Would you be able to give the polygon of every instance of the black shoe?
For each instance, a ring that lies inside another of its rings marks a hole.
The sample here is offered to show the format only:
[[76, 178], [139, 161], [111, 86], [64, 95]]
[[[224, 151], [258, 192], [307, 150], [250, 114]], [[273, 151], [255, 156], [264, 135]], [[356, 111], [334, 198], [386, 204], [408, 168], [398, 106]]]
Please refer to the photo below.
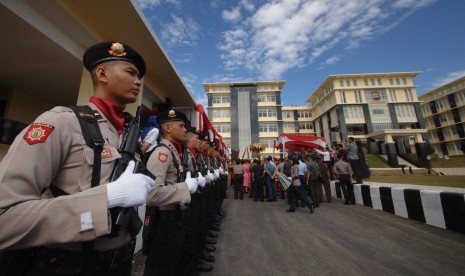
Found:
[[202, 252], [201, 258], [202, 260], [207, 262], [211, 262], [211, 263], [215, 261], [215, 257], [212, 255], [206, 252], [204, 252], [203, 254]]
[[350, 203], [349, 202], [345, 202], [342, 204], [346, 205], [350, 205]]
[[207, 263], [203, 261], [200, 261], [196, 266], [196, 270], [199, 272], [209, 272], [213, 270], [213, 266], [212, 265]]
[[295, 212], [295, 210], [293, 209], [290, 209], [286, 210], [286, 212]]
[[208, 238], [207, 236], [206, 241], [206, 243], [212, 245], [217, 243], [216, 239], [214, 238]]
[[310, 205], [310, 208], [309, 213], [312, 214], [314, 213], [314, 206], [312, 205]]
[[210, 230], [207, 236], [211, 238], [217, 238], [218, 236], [219, 235], [215, 232], [211, 231]]
[[222, 231], [220, 230], [222, 229], [218, 226], [213, 225], [211, 228], [211, 230], [218, 232]]
[[206, 245], [205, 249], [206, 249], [207, 252], [214, 252], [216, 251], [216, 247], [212, 245]]

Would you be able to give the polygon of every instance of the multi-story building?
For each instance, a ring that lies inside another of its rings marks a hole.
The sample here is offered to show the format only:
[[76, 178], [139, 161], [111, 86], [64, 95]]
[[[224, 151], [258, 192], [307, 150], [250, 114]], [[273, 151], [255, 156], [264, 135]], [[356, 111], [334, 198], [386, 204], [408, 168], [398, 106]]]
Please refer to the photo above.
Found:
[[421, 109], [423, 114], [431, 145], [435, 152], [441, 155], [462, 155], [465, 147], [465, 133], [464, 129], [465, 119], [465, 76], [430, 91], [419, 97], [421, 101]]
[[[415, 152], [419, 155], [420, 163], [426, 164], [428, 162], [426, 158], [428, 150], [427, 135], [413, 79], [420, 72], [397, 72], [393, 73], [379, 73], [331, 75], [316, 89], [310, 95], [306, 101], [310, 104], [314, 122], [314, 129], [317, 136], [324, 136], [329, 144], [337, 144], [351, 136], [365, 144], [370, 152], [378, 152], [387, 155], [391, 166], [398, 166], [397, 155]], [[416, 146], [411, 148], [411, 144]]]
[[248, 157], [253, 156], [249, 149], [252, 144], [257, 143], [264, 145], [265, 151], [260, 154], [263, 156], [271, 155], [278, 156], [280, 153], [274, 150], [274, 142], [279, 135], [284, 132], [291, 133], [302, 133], [306, 134], [313, 133], [313, 128], [310, 109], [308, 106], [293, 106], [285, 107], [281, 105], [281, 92], [285, 83], [284, 81], [258, 81], [256, 82], [216, 83], [205, 83], [203, 86], [208, 98], [208, 115], [215, 129], [222, 135], [223, 141], [231, 150], [232, 158], [247, 156], [243, 154], [249, 152]]

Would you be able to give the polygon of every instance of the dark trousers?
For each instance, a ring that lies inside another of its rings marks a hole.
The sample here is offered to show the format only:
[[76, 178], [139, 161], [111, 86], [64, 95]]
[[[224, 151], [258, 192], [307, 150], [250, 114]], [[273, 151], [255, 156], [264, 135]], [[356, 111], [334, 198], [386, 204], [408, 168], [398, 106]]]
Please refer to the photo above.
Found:
[[267, 175], [266, 175], [264, 179], [265, 179], [267, 195], [267, 200], [270, 201], [276, 201], [277, 199], [275, 188], [275, 183], [271, 176]]
[[307, 193], [302, 193], [300, 189], [298, 188], [301, 186], [290, 186], [287, 191], [287, 195], [288, 203], [290, 207], [291, 211], [296, 209], [296, 204], [297, 200], [302, 200], [305, 204], [310, 210], [313, 203], [311, 199], [305, 194]]
[[320, 202], [323, 202], [323, 187], [325, 192], [327, 202], [331, 202], [331, 191], [330, 187], [329, 180], [325, 178], [320, 178], [317, 182], [316, 184], [318, 197]]
[[165, 218], [161, 217], [154, 231], [153, 239], [151, 241], [149, 252], [148, 252], [145, 263], [144, 276], [163, 275], [183, 275], [184, 271], [188, 265], [184, 255], [182, 254], [183, 246], [184, 246], [187, 232], [181, 217], [177, 217], [173, 216], [172, 218]]
[[236, 199], [241, 198], [239, 199], [243, 199], [243, 175], [241, 174], [235, 174], [233, 178], [234, 188], [234, 198]]
[[[76, 252], [59, 249], [43, 248], [16, 250], [11, 252], [4, 252], [5, 255], [1, 256], [0, 265], [0, 275], [42, 276], [57, 275], [100, 276], [109, 276], [113, 275], [120, 276], [131, 276], [132, 259], [135, 246], [135, 240], [129, 244], [118, 250], [118, 253], [112, 254], [109, 252], [99, 252], [90, 250], [82, 252]], [[110, 259], [114, 257], [115, 263]]]
[[356, 181], [356, 182], [361, 184], [362, 182], [362, 177], [361, 164], [359, 159], [355, 160], [348, 160], [352, 169], [353, 170]]
[[314, 202], [316, 206], [319, 206], [319, 203], [317, 189], [317, 184], [318, 180], [314, 178], [310, 177], [308, 183], [308, 194], [311, 198], [313, 202]]
[[[350, 180], [340, 179], [339, 181], [342, 189], [346, 205], [347, 203], [351, 203], [355, 204], [355, 197], [354, 192], [353, 185], [351, 182], [350, 184]], [[338, 177], [341, 178], [341, 176]]]
[[263, 190], [264, 186], [263, 185], [263, 178], [261, 177], [255, 177], [252, 184], [253, 186], [253, 196], [255, 201], [257, 201], [259, 199], [260, 201], [264, 201], [264, 197]]

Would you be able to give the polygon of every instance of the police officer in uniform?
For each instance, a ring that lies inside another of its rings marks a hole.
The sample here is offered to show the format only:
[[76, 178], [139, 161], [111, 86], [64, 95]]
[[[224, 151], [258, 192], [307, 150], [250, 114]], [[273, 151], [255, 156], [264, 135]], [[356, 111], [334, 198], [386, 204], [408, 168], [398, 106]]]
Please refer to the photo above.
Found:
[[0, 275], [130, 275], [135, 240], [125, 228], [110, 237], [113, 222], [108, 209], [118, 206], [125, 207], [142, 205], [154, 181], [147, 176], [133, 173], [134, 161], [130, 162], [126, 170], [117, 180], [110, 182], [112, 171], [120, 155], [117, 150], [121, 141], [125, 116], [123, 112], [125, 105], [136, 101], [146, 68], [143, 58], [128, 45], [116, 42], [103, 42], [88, 48], [83, 57], [84, 66], [91, 74], [94, 90], [88, 104], [93, 110], [92, 119], [97, 121], [103, 139], [100, 172], [95, 178], [96, 185], [91, 185], [93, 170], [94, 150], [86, 144], [77, 115], [69, 107], [56, 107], [42, 114], [17, 136], [0, 165], [0, 248], [1, 252]]
[[189, 171], [184, 174], [184, 169], [182, 165], [182, 143], [186, 142], [186, 131], [185, 124], [187, 120], [184, 114], [174, 110], [157, 114], [157, 121], [161, 128], [162, 138], [147, 162], [147, 169], [156, 177], [155, 184], [147, 198], [147, 205], [158, 206], [158, 211], [153, 222], [150, 227], [151, 237], [145, 265], [144, 275], [182, 275], [186, 269], [189, 261], [184, 258], [186, 254], [181, 254], [186, 239], [187, 229], [185, 221], [188, 205], [191, 201], [191, 195], [197, 191], [199, 180], [203, 186], [205, 181], [203, 177], [194, 178]]

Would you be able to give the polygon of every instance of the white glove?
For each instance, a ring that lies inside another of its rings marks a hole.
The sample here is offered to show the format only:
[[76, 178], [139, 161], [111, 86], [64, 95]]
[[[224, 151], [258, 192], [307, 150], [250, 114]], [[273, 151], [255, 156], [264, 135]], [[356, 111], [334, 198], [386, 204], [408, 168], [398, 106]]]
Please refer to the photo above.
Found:
[[230, 174], [226, 171], [224, 172], [227, 177], [228, 175]]
[[215, 178], [214, 174], [213, 174], [209, 171], [208, 170], [207, 176], [209, 177], [210, 181], [211, 182], [215, 180]]
[[219, 168], [219, 173], [222, 174], [224, 174], [224, 171], [222, 167]]
[[189, 190], [191, 194], [195, 193], [197, 189], [198, 185], [198, 182], [196, 178], [192, 178], [191, 176], [191, 172], [187, 172], [186, 174], [186, 178], [185, 182], [187, 183], [188, 187]]
[[197, 181], [199, 186], [203, 188], [204, 186], [205, 188], [206, 180], [203, 176], [202, 176], [200, 172], [198, 172], [198, 174]]
[[217, 180], [219, 177], [219, 171], [220, 170], [216, 169], [215, 168], [214, 173], [216, 177]]
[[142, 205], [146, 202], [146, 198], [148, 193], [151, 189], [154, 184], [154, 180], [147, 176], [142, 174], [135, 174], [133, 173], [135, 165], [135, 161], [130, 161], [126, 169], [122, 175], [116, 180], [107, 184], [107, 198], [108, 208], [118, 207], [129, 207]]

